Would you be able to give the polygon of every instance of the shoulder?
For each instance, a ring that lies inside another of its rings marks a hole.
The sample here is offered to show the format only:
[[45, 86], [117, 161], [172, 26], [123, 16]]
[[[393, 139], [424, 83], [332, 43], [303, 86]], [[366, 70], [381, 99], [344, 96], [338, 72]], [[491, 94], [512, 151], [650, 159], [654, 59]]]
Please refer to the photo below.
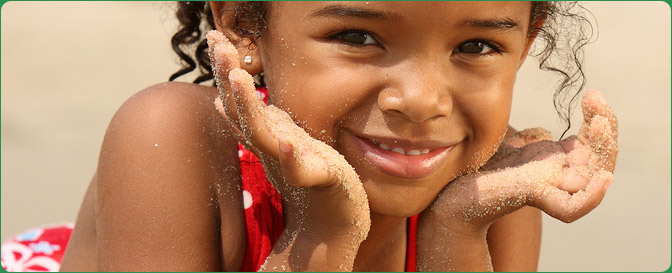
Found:
[[106, 131], [101, 150], [99, 168], [107, 167], [106, 163], [120, 163], [151, 167], [145, 170], [145, 174], [154, 173], [158, 175], [169, 173], [176, 168], [202, 169], [207, 170], [223, 165], [230, 166], [237, 166], [237, 142], [232, 136], [226, 122], [215, 108], [214, 100], [218, 93], [215, 88], [186, 83], [169, 82], [155, 85], [138, 92], [126, 101], [114, 115]]
[[132, 147], [132, 151], [144, 152], [144, 156], [150, 157], [158, 153], [164, 156], [179, 151], [188, 153], [174, 153], [175, 158], [188, 156], [190, 152], [216, 152], [212, 149], [218, 149], [225, 154], [235, 155], [235, 149], [227, 149], [235, 146], [235, 140], [230, 133], [225, 121], [215, 109], [214, 102], [217, 92], [216, 88], [186, 83], [168, 82], [149, 87], [137, 93], [127, 100], [117, 111], [109, 124], [104, 141], [103, 148], [127, 149]]
[[197, 122], [202, 123], [206, 121], [214, 123], [218, 117], [214, 108], [213, 102], [217, 92], [215, 88], [186, 83], [172, 82], [167, 82], [151, 86], [137, 93], [127, 100], [119, 109], [115, 115], [110, 125], [112, 130], [119, 126], [125, 126], [142, 125], [142, 129], [146, 130], [161, 129], [165, 126], [185, 125], [185, 123]]
[[[237, 260], [237, 257], [221, 255], [223, 248], [240, 249], [240, 237], [244, 238], [244, 219], [241, 193], [235, 193], [240, 184], [237, 151], [237, 143], [230, 133], [225, 121], [215, 109], [214, 102], [217, 92], [215, 88], [186, 83], [169, 82], [152, 86], [139, 92], [127, 100], [119, 109], [109, 124], [101, 149], [97, 173], [97, 191], [98, 239], [108, 244], [99, 244], [99, 257], [111, 257], [103, 261], [99, 261], [100, 269], [137, 270], [219, 271], [225, 260]], [[140, 256], [151, 256], [152, 263], [128, 257], [119, 258], [129, 251], [138, 251]], [[225, 231], [239, 235], [228, 241], [219, 234]], [[226, 188], [231, 197], [223, 198], [222, 188]], [[105, 239], [124, 237], [124, 242]]]

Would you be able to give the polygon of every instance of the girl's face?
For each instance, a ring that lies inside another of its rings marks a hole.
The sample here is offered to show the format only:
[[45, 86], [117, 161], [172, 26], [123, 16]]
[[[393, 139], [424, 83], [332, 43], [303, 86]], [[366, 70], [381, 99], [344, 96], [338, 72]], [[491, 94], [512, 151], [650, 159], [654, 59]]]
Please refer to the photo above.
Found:
[[287, 111], [313, 136], [326, 142], [343, 154], [360, 176], [368, 195], [372, 211], [386, 215], [409, 216], [424, 210], [443, 188], [456, 176], [476, 169], [495, 152], [507, 129], [515, 76], [526, 55], [531, 40], [527, 37], [531, 6], [530, 2], [273, 2], [270, 8], [268, 28], [257, 42], [266, 82], [271, 94], [271, 102]]

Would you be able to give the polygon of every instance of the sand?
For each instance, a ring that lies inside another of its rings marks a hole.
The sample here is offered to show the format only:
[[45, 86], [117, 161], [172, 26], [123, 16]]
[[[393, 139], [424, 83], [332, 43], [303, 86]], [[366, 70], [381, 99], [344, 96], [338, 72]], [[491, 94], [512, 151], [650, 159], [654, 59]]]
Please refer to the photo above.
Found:
[[[2, 240], [28, 228], [55, 222], [74, 221], [87, 185], [95, 170], [102, 137], [113, 114], [123, 101], [145, 87], [166, 80], [179, 66], [169, 44], [174, 22], [170, 7], [174, 3], [142, 2], [9, 2], [2, 6], [2, 101], [2, 214]], [[670, 266], [670, 75], [670, 8], [665, 2], [586, 2], [599, 21], [600, 38], [587, 48], [585, 65], [589, 87], [601, 90], [616, 112], [620, 122], [619, 143], [620, 148], [615, 181], [601, 205], [588, 216], [568, 225], [545, 215], [539, 271], [663, 271]], [[538, 69], [532, 57], [528, 57], [518, 74], [510, 123], [518, 129], [542, 126], [549, 129], [556, 139], [564, 129], [551, 104], [553, 78]], [[577, 107], [573, 130], [568, 134], [576, 134], [582, 117]], [[189, 75], [179, 81], [191, 81], [196, 75]]]

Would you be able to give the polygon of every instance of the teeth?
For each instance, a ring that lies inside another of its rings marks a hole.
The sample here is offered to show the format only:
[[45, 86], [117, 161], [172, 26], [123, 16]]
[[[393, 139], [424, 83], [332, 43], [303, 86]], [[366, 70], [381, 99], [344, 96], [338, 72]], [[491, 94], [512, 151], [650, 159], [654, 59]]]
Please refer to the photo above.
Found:
[[[378, 144], [378, 146], [382, 149], [389, 151], [390, 149], [391, 148], [387, 145], [380, 143], [382, 144]], [[403, 151], [402, 152], [403, 154]]]
[[392, 148], [388, 145], [371, 140], [371, 141], [379, 147], [384, 150], [390, 151], [406, 155], [410, 155], [413, 156], [418, 155], [425, 154], [429, 153], [430, 149], [418, 150], [412, 150], [406, 151], [403, 149], [398, 147]]
[[421, 154], [419, 150], [409, 150], [411, 151], [407, 151], [406, 154], [407, 155], [419, 155]]
[[398, 148], [394, 148], [393, 147], [392, 152], [400, 153], [401, 154], [405, 154], [405, 151], [403, 149], [396, 147]]

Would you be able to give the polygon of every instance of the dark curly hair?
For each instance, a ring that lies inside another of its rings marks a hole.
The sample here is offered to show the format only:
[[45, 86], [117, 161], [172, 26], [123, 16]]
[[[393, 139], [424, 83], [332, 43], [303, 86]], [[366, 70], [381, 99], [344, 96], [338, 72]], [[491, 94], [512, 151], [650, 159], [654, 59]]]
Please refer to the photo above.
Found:
[[[529, 36], [536, 37], [534, 47], [529, 54], [539, 59], [539, 68], [545, 71], [552, 71], [558, 73], [561, 77], [559, 84], [553, 95], [553, 101], [557, 114], [568, 124], [560, 139], [571, 128], [571, 112], [586, 81], [582, 66], [583, 58], [583, 47], [592, 41], [593, 35], [593, 26], [586, 15], [591, 13], [575, 2], [567, 2], [533, 1], [531, 9]], [[200, 74], [193, 83], [200, 83], [213, 79], [213, 75], [205, 35], [210, 30], [216, 28], [208, 2], [193, 1], [179, 2], [177, 4], [177, 17], [180, 23], [179, 29], [171, 39], [172, 48], [180, 58], [183, 64], [182, 68], [170, 76], [171, 81], [196, 69], [198, 64]], [[260, 37], [267, 24], [267, 13], [269, 2], [263, 1], [238, 2], [233, 9], [234, 16], [233, 29], [239, 35], [256, 39]], [[545, 19], [544, 25], [533, 25], [540, 19]]]
[[[196, 64], [194, 57], [198, 63], [200, 74], [194, 81], [194, 83], [199, 83], [214, 79], [213, 78], [212, 68], [208, 54], [208, 47], [205, 35], [208, 31], [216, 28], [212, 13], [207, 2], [195, 1], [181, 1], [177, 3], [177, 10], [176, 15], [180, 25], [178, 31], [172, 36], [171, 41], [172, 48], [181, 59], [183, 67], [169, 77], [169, 82], [196, 69]], [[234, 12], [234, 31], [241, 36], [256, 39], [261, 36], [262, 31], [265, 27], [265, 15], [267, 8], [268, 2], [253, 1], [251, 2], [243, 2], [236, 5]], [[190, 56], [187, 52], [192, 51]], [[196, 45], [195, 50], [192, 48]]]

